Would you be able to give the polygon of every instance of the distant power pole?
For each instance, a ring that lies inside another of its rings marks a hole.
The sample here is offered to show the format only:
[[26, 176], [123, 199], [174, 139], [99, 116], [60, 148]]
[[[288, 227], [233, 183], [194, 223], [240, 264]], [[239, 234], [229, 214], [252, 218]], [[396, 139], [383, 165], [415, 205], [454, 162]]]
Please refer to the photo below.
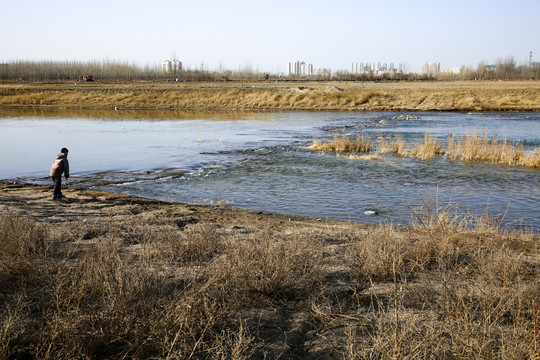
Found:
[[532, 67], [532, 56], [533, 52], [531, 50], [530, 52], [529, 67]]

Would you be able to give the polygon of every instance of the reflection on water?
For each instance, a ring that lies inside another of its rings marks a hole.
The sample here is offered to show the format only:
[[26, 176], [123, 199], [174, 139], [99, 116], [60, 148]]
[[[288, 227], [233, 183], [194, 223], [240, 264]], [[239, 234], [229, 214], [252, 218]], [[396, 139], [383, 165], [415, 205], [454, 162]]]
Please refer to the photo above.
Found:
[[[386, 154], [374, 161], [353, 160], [334, 154], [310, 151], [306, 148], [313, 140], [329, 139], [338, 134], [354, 134], [365, 132], [375, 144], [379, 138], [400, 135], [409, 143], [421, 142], [426, 132], [441, 140], [447, 139], [448, 135], [498, 135], [512, 141], [523, 141], [530, 150], [540, 146], [540, 114], [482, 114], [422, 113], [419, 120], [396, 120], [393, 113], [295, 112], [251, 113], [211, 113], [171, 111], [101, 111], [97, 112], [77, 111], [60, 112], [31, 110], [16, 114], [11, 110], [0, 110], [0, 128], [3, 140], [0, 146], [0, 178], [47, 183], [48, 166], [54, 156], [63, 145], [69, 148], [74, 184], [178, 202], [227, 201], [242, 207], [325, 218], [370, 222], [382, 221], [408, 225], [412, 215], [411, 209], [430, 197], [440, 204], [454, 203], [464, 212], [504, 214], [506, 223], [519, 223], [540, 229], [540, 217], [538, 210], [540, 202], [540, 170], [478, 163], [472, 164], [448, 161], [443, 158], [425, 161]], [[365, 215], [368, 210], [379, 212], [377, 216]]]
[[141, 109], [137, 110], [131, 109], [76, 109], [58, 109], [36, 108], [2, 108], [0, 111], [0, 117], [20, 117], [18, 118], [31, 117], [85, 119], [106, 119], [129, 120], [173, 120], [182, 119], [186, 120], [201, 119], [226, 120], [234, 120], [248, 118], [254, 112], [240, 111], [219, 112], [207, 110], [149, 110]]

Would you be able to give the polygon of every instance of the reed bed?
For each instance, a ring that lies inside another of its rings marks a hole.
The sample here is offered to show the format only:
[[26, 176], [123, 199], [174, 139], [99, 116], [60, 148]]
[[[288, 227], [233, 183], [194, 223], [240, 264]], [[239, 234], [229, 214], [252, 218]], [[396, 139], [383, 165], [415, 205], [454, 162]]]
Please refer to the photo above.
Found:
[[451, 135], [449, 136], [446, 157], [453, 160], [459, 160], [469, 162], [479, 161], [488, 162], [513, 166], [521, 166], [535, 168], [540, 167], [540, 149], [527, 152], [522, 143], [509, 141], [505, 138], [500, 141], [495, 133], [491, 138], [486, 135], [484, 137], [472, 136], [463, 136], [456, 139]]
[[[506, 139], [498, 140], [496, 134], [492, 137], [464, 136], [456, 139], [450, 134], [446, 148], [431, 135], [426, 133], [423, 142], [409, 148], [400, 135], [389, 139], [380, 138], [378, 151], [382, 155], [386, 153], [392, 153], [402, 156], [414, 157], [424, 160], [432, 159], [443, 156], [448, 160], [468, 162], [486, 162], [496, 164], [534, 168], [540, 168], [540, 149], [526, 149], [522, 143], [510, 141]], [[371, 143], [364, 133], [354, 140], [350, 137], [335, 137], [333, 141], [326, 142], [316, 141], [308, 148], [312, 150], [345, 153], [368, 152], [374, 149]], [[372, 154], [363, 157], [367, 160], [381, 159], [381, 157]]]
[[336, 135], [332, 141], [326, 142], [321, 142], [317, 141], [312, 144], [309, 148], [315, 151], [326, 151], [340, 153], [347, 153], [368, 152], [372, 150], [373, 146], [371, 142], [367, 138], [366, 134], [362, 133], [357, 135], [354, 139], [346, 135], [338, 136]]
[[420, 208], [412, 209], [414, 220], [410, 229], [384, 225], [366, 227], [359, 225], [321, 226], [285, 225], [280, 223], [259, 227], [250, 225], [226, 227], [169, 216], [167, 212], [98, 218], [88, 221], [45, 223], [7, 212], [0, 213], [0, 303], [0, 358], [56, 358], [257, 359], [302, 358], [310, 359], [331, 358], [351, 359], [370, 358], [463, 358], [536, 359], [540, 353], [540, 297], [538, 233], [504, 229], [498, 221], [476, 219], [453, 212], [450, 205], [439, 208], [426, 200]]

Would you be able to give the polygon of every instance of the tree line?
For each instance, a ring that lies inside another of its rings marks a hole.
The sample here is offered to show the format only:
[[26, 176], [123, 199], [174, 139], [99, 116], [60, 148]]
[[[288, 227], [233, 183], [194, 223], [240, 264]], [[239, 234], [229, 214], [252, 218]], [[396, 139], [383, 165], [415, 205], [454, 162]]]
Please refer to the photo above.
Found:
[[504, 60], [500, 59], [493, 66], [481, 61], [476, 69], [472, 68], [462, 67], [459, 74], [440, 72], [434, 76], [418, 74], [390, 73], [378, 74], [371, 72], [359, 74], [353, 74], [343, 71], [338, 71], [330, 76], [308, 76], [300, 78], [293, 78], [258, 72], [248, 68], [235, 71], [220, 69], [216, 71], [206, 70], [204, 66], [199, 69], [164, 72], [160, 66], [139, 66], [133, 63], [104, 60], [100, 61], [81, 62], [75, 61], [27, 61], [23, 60], [0, 64], [0, 81], [48, 81], [119, 80], [126, 81], [142, 80], [155, 81], [159, 80], [194, 81], [236, 81], [240, 80], [255, 81], [267, 81], [279, 78], [283, 80], [326, 80], [349, 81], [389, 81], [412, 80], [517, 80], [540, 79], [540, 63], [533, 63], [526, 65], [518, 65], [513, 57]]

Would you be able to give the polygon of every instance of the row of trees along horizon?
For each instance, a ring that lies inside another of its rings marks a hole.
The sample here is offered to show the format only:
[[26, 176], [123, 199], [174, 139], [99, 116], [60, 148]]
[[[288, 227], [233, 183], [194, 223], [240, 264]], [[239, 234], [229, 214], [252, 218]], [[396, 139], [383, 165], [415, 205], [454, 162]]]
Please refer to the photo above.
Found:
[[332, 75], [286, 76], [257, 72], [250, 68], [236, 71], [219, 69], [212, 71], [204, 69], [204, 65], [200, 69], [176, 70], [164, 73], [159, 66], [152, 67], [148, 66], [143, 67], [127, 62], [94, 61], [90, 62], [64, 61], [17, 61], [0, 64], [0, 81], [80, 81], [84, 79], [118, 81], [133, 81], [137, 80], [160, 81], [181, 79], [183, 81], [233, 81], [237, 80], [259, 81], [280, 79], [285, 80], [323, 80], [356, 81], [407, 80], [519, 80], [540, 79], [540, 63], [534, 63], [527, 65], [517, 65], [513, 58], [508, 58], [504, 60], [498, 60], [494, 67], [481, 62], [476, 69], [462, 67], [460, 74], [453, 74], [441, 72], [434, 76], [418, 74], [386, 73], [379, 75], [372, 72], [367, 72], [360, 74], [353, 74], [343, 71], [336, 71]]

